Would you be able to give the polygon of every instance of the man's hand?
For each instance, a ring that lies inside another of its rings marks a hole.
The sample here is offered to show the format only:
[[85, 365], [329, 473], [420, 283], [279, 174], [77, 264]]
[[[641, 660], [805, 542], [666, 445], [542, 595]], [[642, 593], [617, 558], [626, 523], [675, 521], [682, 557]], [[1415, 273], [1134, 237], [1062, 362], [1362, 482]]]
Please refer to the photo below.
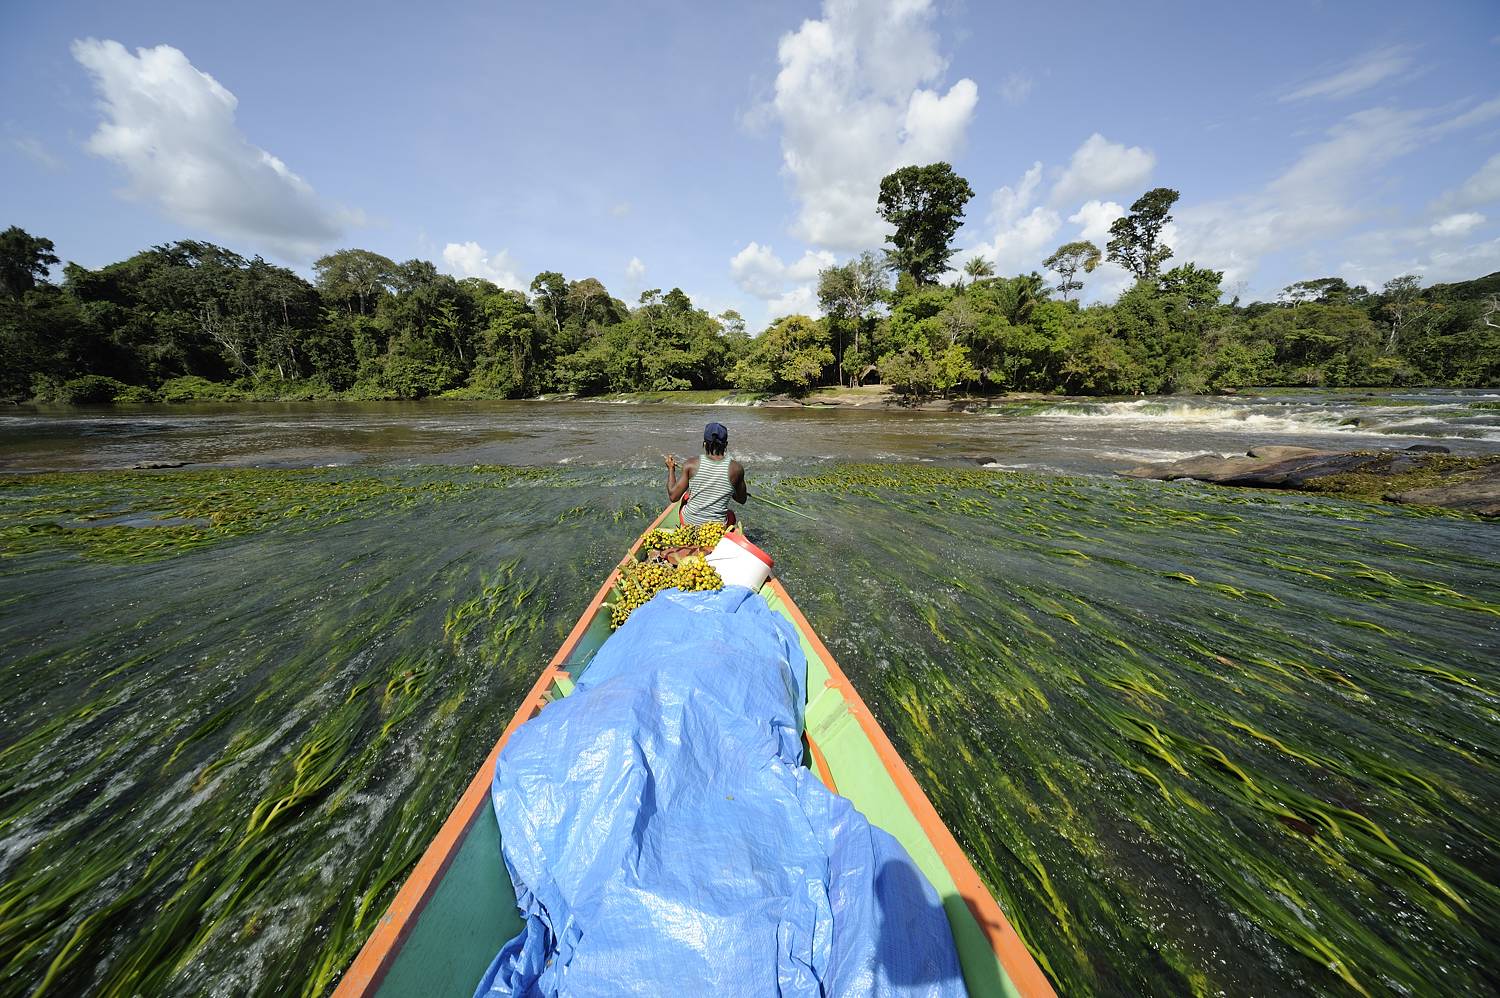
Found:
[[664, 456], [664, 461], [667, 468], [671, 470], [675, 471], [677, 467], [677, 459], [675, 455], [669, 454]]

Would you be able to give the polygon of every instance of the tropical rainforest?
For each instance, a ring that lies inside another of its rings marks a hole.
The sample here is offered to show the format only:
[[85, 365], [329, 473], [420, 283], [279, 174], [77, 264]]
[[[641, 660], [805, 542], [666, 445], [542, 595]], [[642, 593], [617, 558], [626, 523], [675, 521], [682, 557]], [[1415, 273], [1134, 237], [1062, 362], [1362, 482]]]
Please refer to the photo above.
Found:
[[[822, 271], [817, 282], [821, 316], [788, 315], [752, 336], [739, 313], [708, 314], [679, 289], [644, 291], [633, 305], [613, 296], [598, 279], [542, 272], [523, 293], [476, 278], [454, 279], [423, 259], [399, 262], [363, 249], [340, 249], [314, 262], [311, 282], [291, 269], [205, 242], [186, 240], [150, 248], [97, 270], [61, 263], [51, 241], [13, 226], [0, 234], [0, 401], [56, 403], [173, 402], [196, 400], [502, 398], [719, 388], [800, 395], [820, 386], [882, 383], [904, 399], [1017, 391], [1094, 395], [1217, 391], [1252, 386], [1492, 386], [1500, 383], [1500, 272], [1468, 282], [1427, 286], [1410, 274], [1371, 290], [1331, 276], [1298, 282], [1270, 302], [1224, 301], [1223, 274], [1188, 261], [1166, 268], [1174, 253], [1161, 239], [1178, 192], [1164, 187], [1146, 191], [1112, 227], [1106, 248], [1079, 241], [1060, 246], [1031, 273], [999, 277], [982, 257], [952, 268], [953, 240], [973, 190], [944, 163], [899, 169], [882, 180], [878, 207], [891, 229], [887, 246]], [[1112, 303], [1081, 304], [1079, 277], [1107, 259], [1129, 271], [1134, 283]]]

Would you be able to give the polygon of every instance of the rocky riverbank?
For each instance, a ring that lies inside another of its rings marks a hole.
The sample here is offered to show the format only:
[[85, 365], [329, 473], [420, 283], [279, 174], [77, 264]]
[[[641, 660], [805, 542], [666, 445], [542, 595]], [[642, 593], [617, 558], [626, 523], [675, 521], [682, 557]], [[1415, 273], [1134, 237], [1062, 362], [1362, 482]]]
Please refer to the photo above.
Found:
[[1491, 518], [1500, 516], [1500, 456], [1460, 457], [1448, 454], [1445, 448], [1419, 444], [1402, 450], [1327, 451], [1295, 446], [1265, 445], [1252, 448], [1243, 456], [1200, 455], [1171, 462], [1147, 464], [1120, 472], [1122, 476], [1166, 481], [1189, 479], [1218, 485], [1291, 490], [1449, 509]]
[[1091, 399], [1031, 392], [1007, 392], [995, 395], [958, 395], [954, 397], [914, 400], [900, 396], [884, 385], [869, 385], [857, 387], [837, 387], [821, 388], [799, 397], [782, 394], [771, 396], [757, 404], [772, 408], [825, 408], [980, 413], [1004, 410], [1019, 412], [1021, 408], [1038, 409], [1051, 404], [1072, 401], [1096, 401]]

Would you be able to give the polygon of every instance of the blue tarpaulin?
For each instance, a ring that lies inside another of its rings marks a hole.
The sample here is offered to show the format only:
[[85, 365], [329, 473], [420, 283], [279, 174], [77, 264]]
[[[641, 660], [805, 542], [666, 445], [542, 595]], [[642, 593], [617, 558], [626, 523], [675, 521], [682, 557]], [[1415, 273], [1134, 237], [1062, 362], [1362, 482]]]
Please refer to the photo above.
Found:
[[525, 929], [501, 950], [476, 991], [476, 998], [528, 995], [964, 995], [950, 930], [936, 894], [902, 847], [800, 765], [806, 662], [793, 626], [747, 588], [731, 587], [710, 593], [662, 592], [641, 608], [602, 646], [571, 695], [552, 704], [513, 734], [496, 767], [491, 797]]

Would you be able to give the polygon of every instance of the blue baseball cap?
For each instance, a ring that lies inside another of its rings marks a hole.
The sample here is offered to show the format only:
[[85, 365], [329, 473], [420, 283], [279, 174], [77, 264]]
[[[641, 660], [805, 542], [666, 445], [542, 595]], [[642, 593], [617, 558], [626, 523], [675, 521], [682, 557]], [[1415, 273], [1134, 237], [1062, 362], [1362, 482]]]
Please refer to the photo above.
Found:
[[723, 424], [716, 422], [710, 422], [705, 426], [703, 438], [705, 443], [721, 446], [727, 445], [728, 435], [728, 430]]

